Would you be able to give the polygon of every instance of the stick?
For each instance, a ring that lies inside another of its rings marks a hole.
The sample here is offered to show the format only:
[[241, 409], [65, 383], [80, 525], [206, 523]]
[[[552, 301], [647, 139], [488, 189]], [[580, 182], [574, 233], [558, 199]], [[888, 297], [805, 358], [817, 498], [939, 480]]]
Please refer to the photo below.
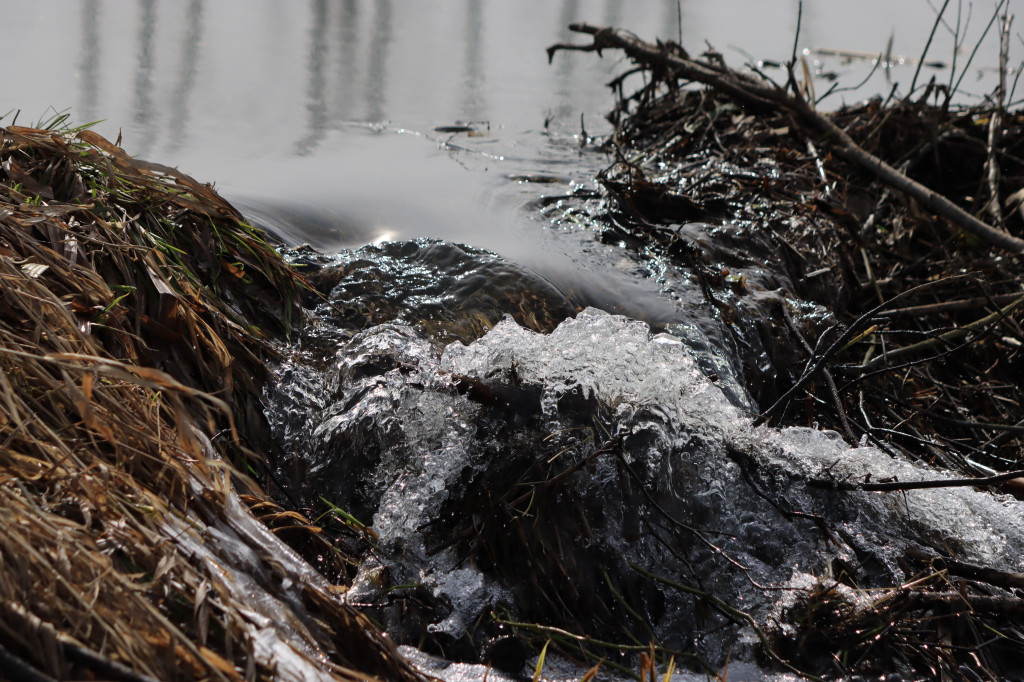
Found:
[[768, 84], [720, 65], [700, 62], [669, 53], [666, 48], [646, 43], [631, 35], [609, 27], [597, 27], [586, 24], [570, 24], [570, 30], [591, 35], [594, 41], [589, 45], [556, 44], [547, 49], [549, 62], [559, 50], [596, 51], [600, 54], [603, 49], [620, 49], [637, 62], [658, 65], [675, 77], [706, 84], [752, 107], [762, 109], [783, 109], [796, 115], [809, 127], [821, 135], [824, 142], [838, 155], [872, 173], [882, 181], [916, 200], [926, 209], [937, 214], [989, 244], [1012, 253], [1024, 253], [1024, 241], [998, 230], [969, 214], [946, 198], [903, 174], [879, 158], [864, 150], [833, 122], [815, 111], [805, 100], [790, 95], [775, 83]]
[[1024, 295], [1021, 295], [1005, 307], [986, 316], [963, 326], [914, 344], [895, 349], [874, 357], [866, 363], [865, 367], [874, 368], [888, 361], [902, 357], [917, 354], [947, 343], [954, 343], [972, 331], [999, 320], [1008, 315], [1021, 304], [1024, 303]]
[[880, 312], [879, 317], [904, 317], [908, 316], [919, 317], [963, 310], [974, 310], [992, 303], [997, 304], [1009, 303], [1021, 294], [997, 294], [990, 297], [975, 297], [964, 299], [959, 299], [937, 303], [912, 306]]
[[913, 93], [921, 69], [924, 64], [927, 53], [930, 47], [936, 31], [942, 19], [942, 17], [950, 1], [946, 0], [938, 13], [917, 65], [911, 84], [908, 96]]
[[986, 162], [989, 199], [986, 205], [986, 210], [997, 225], [1003, 223], [1003, 216], [999, 189], [1001, 177], [998, 153], [1002, 132], [1006, 90], [1006, 79], [1008, 60], [1009, 34], [1012, 18], [1005, 13], [1000, 20], [999, 82], [996, 90], [994, 106], [989, 121]]
[[1024, 478], [1024, 469], [1012, 471], [997, 475], [985, 477], [961, 479], [935, 479], [912, 481], [894, 481], [874, 483], [842, 483], [837, 487], [848, 490], [859, 490], [873, 492], [885, 492], [915, 490], [942, 488], [985, 486], [1000, 484], [1015, 479]]
[[938, 569], [944, 569], [954, 575], [999, 586], [1011, 588], [1024, 589], [1024, 573], [1015, 573], [1003, 571], [958, 561], [910, 547], [906, 552], [906, 557], [922, 562], [927, 563]]
[[[850, 443], [856, 442], [856, 438], [853, 432], [837, 388], [831, 373], [826, 367], [821, 370], [829, 389], [829, 392], [847, 438]], [[813, 361], [814, 352], [795, 324], [784, 301], [780, 302], [783, 318], [788, 326]]]

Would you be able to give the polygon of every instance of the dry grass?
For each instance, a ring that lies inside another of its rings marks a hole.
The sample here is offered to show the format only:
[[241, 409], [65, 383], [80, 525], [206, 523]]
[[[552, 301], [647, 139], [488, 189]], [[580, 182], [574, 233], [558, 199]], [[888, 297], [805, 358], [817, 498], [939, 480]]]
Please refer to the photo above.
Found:
[[[257, 462], [253, 445], [261, 438], [260, 383], [272, 339], [289, 334], [299, 319], [298, 293], [302, 284], [254, 229], [212, 189], [170, 168], [133, 159], [89, 130], [38, 130], [11, 126], [0, 130], [0, 521], [0, 665], [14, 676], [21, 668], [55, 678], [176, 679], [409, 679], [417, 677], [366, 619], [340, 602], [340, 592], [254, 518], [238, 496], [279, 518], [284, 514], [232, 462]], [[296, 514], [286, 514], [291, 524], [317, 532]]]

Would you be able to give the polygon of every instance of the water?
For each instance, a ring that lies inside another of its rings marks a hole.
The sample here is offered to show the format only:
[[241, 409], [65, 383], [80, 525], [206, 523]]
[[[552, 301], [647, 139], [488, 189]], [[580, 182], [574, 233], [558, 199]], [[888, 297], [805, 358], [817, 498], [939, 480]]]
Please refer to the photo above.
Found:
[[[625, 66], [618, 56], [563, 53], [549, 66], [543, 49], [554, 42], [580, 39], [565, 30], [570, 21], [616, 24], [647, 38], [677, 38], [681, 15], [683, 43], [697, 52], [706, 40], [734, 63], [752, 60], [784, 61], [792, 53], [798, 3], [793, 0], [704, 2], [667, 0], [455, 1], [428, 3], [358, 0], [280, 3], [269, 0], [118, 1], [88, 0], [44, 3], [5, 1], [6, 48], [17, 74], [0, 97], [0, 114], [20, 110], [19, 123], [26, 124], [67, 109], [76, 123], [100, 119], [97, 130], [115, 140], [121, 134], [128, 153], [174, 165], [204, 181], [215, 181], [228, 196], [257, 211], [328, 216], [302, 236], [326, 248], [387, 238], [433, 237], [465, 242], [517, 258], [521, 239], [505, 237], [519, 187], [505, 177], [544, 170], [581, 179], [607, 163], [603, 157], [577, 151], [581, 114], [589, 134], [607, 133], [602, 117], [611, 105], [604, 83]], [[924, 0], [900, 3], [873, 0], [859, 3], [805, 3], [799, 45], [883, 54], [892, 36], [892, 55], [916, 55], [926, 41], [935, 14]], [[834, 96], [834, 104], [888, 91], [892, 80], [909, 85], [913, 65], [879, 70], [861, 91]], [[991, 73], [976, 69], [996, 64], [991, 40], [982, 48], [961, 88], [966, 96], [990, 91]], [[831, 59], [822, 68], [850, 84], [869, 71], [869, 64]], [[962, 65], [987, 20], [987, 9], [975, 8], [959, 58]], [[930, 56], [952, 62], [952, 37], [945, 28], [938, 30]], [[434, 128], [472, 120], [480, 137], [435, 133]]]
[[[726, 333], [698, 309], [701, 297], [663, 272], [666, 266], [596, 242], [586, 222], [551, 205], [547, 214], [523, 207], [540, 196], [556, 197], [588, 185], [609, 158], [581, 144], [581, 122], [591, 136], [609, 132], [603, 116], [612, 104], [605, 83], [627, 66], [620, 56], [561, 52], [549, 66], [544, 48], [555, 42], [582, 40], [565, 29], [572, 20], [618, 25], [646, 38], [677, 38], [696, 52], [707, 40], [732, 63], [785, 61], [793, 51], [799, 3], [793, 0], [704, 2], [667, 0], [455, 1], [428, 3], [358, 0], [280, 3], [269, 0], [19, 2], [5, 1], [6, 50], [17, 74], [0, 95], [0, 113], [25, 125], [67, 109], [73, 122], [100, 120], [95, 128], [136, 155], [174, 166], [216, 186], [256, 221], [296, 243], [307, 242], [326, 252], [384, 241], [436, 238], [491, 250], [539, 275], [568, 294], [586, 292], [576, 302], [635, 317], [661, 328], [672, 323], [706, 346], [708, 371], [740, 365]], [[916, 56], [926, 41], [935, 15], [925, 0], [901, 3], [874, 1], [857, 3], [804, 3], [798, 47]], [[889, 90], [893, 81], [909, 87], [913, 64], [878, 69], [861, 90], [832, 96], [833, 105]], [[960, 89], [966, 101], [991, 90], [994, 43], [984, 43]], [[852, 84], [871, 71], [870, 61], [830, 59], [823, 61], [817, 91], [827, 90], [831, 73]], [[977, 8], [964, 32], [958, 63], [962, 66], [988, 18]], [[929, 56], [951, 62], [953, 38], [945, 26], [938, 31]], [[473, 134], [436, 131], [459, 122], [471, 122]], [[948, 78], [950, 72], [925, 69], [922, 77]], [[540, 184], [520, 181], [538, 174], [556, 182]]]
[[[755, 324], [770, 292], [738, 316], [748, 322], [734, 333], [707, 304], [688, 272], [649, 254], [594, 238], [602, 216], [592, 177], [610, 161], [586, 139], [609, 132], [602, 115], [612, 105], [604, 83], [628, 66], [617, 55], [561, 53], [550, 66], [543, 49], [557, 41], [581, 41], [564, 28], [572, 21], [619, 25], [645, 38], [677, 38], [694, 53], [708, 40], [733, 64], [760, 60], [767, 72], [792, 54], [798, 3], [793, 1], [564, 0], [405, 2], [382, 0], [81, 2], [3, 2], [8, 73], [0, 113], [18, 110], [21, 125], [69, 108], [73, 122], [102, 119], [96, 128], [135, 155], [174, 166], [216, 186], [251, 218], [293, 245], [311, 244], [287, 256], [304, 265], [326, 300], [308, 300], [317, 320], [286, 354], [267, 393], [267, 408], [281, 451], [279, 472], [299, 502], [321, 510], [324, 496], [366, 522], [380, 535], [378, 550], [367, 554], [349, 598], [368, 607], [423, 668], [452, 679], [481, 679], [486, 671], [468, 664], [498, 651], [507, 670], [527, 665], [529, 654], [491, 615], [581, 629], [616, 640], [657, 638], [717, 665], [731, 655], [733, 676], [757, 677], [754, 632], [703, 606], [665, 581], [692, 586], [744, 609], [760, 623], [786, 620], [785, 607], [817, 579], [850, 565], [865, 585], [899, 583], [905, 576], [898, 560], [907, 547], [948, 547], [968, 561], [1019, 572], [1024, 551], [1018, 503], [966, 490], [888, 494], [840, 493], [818, 485], [822, 480], [937, 476], [869, 448], [850, 448], [832, 434], [803, 429], [754, 429], [748, 414], [771, 395], [773, 371]], [[813, 47], [917, 57], [935, 16], [926, 2], [805, 2], [798, 48], [806, 49], [819, 95], [837, 74], [847, 84], [869, 74], [869, 60], [816, 59]], [[915, 65], [878, 69], [861, 90], [832, 96], [831, 106], [910, 85]], [[957, 95], [966, 103], [991, 90], [995, 48], [990, 40], [979, 52]], [[962, 66], [989, 16], [976, 6], [956, 60]], [[952, 62], [952, 35], [941, 27], [929, 57]], [[827, 537], [809, 520], [785, 515], [780, 508], [816, 515], [839, 536]], [[687, 225], [687, 233], [715, 239], [714, 226]], [[949, 79], [949, 71], [924, 68], [922, 78]], [[537, 577], [527, 584], [520, 567], [525, 556]], [[578, 678], [582, 671], [570, 667], [553, 677]], [[755, 587], [771, 583], [789, 596]]]

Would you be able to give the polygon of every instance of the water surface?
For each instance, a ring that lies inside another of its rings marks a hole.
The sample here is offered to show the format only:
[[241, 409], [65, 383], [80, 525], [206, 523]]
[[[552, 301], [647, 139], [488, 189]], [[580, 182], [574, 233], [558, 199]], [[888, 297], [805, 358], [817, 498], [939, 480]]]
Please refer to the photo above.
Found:
[[[751, 1], [601, 0], [450, 0], [428, 3], [392, 0], [316, 0], [284, 3], [267, 0], [167, 0], [50, 2], [4, 1], [5, 51], [12, 76], [0, 100], [0, 113], [19, 111], [18, 123], [29, 124], [67, 110], [75, 122], [101, 120], [96, 129], [113, 139], [120, 136], [128, 153], [176, 166], [252, 207], [340, 217], [337, 237], [320, 233], [325, 221], [311, 222], [309, 240], [325, 248], [392, 238], [436, 237], [471, 243], [516, 257], [521, 255], [521, 235], [507, 236], [509, 201], [493, 200], [494, 193], [517, 195], [504, 176], [543, 170], [585, 178], [608, 161], [599, 155], [578, 151], [577, 134], [608, 132], [602, 118], [612, 102], [604, 83], [626, 66], [618, 55], [560, 53], [550, 66], [543, 48], [557, 41], [580, 40], [565, 29], [573, 21], [622, 26], [645, 38], [678, 39], [694, 53], [711, 44], [731, 62], [786, 60], [793, 51], [799, 3], [794, 0]], [[916, 56], [926, 41], [936, 13], [926, 0], [847, 2], [805, 2], [798, 46]], [[833, 96], [832, 105], [887, 91], [895, 81], [908, 88], [914, 66], [880, 69], [862, 91]], [[852, 84], [869, 71], [870, 62], [828, 60], [822, 69]], [[962, 65], [988, 18], [989, 9], [976, 5], [958, 57]], [[929, 56], [952, 62], [952, 35], [946, 26], [938, 30]], [[962, 93], [986, 92], [992, 78], [979, 83], [973, 67], [963, 82]], [[457, 122], [473, 122], [478, 137], [434, 131]], [[974, 65], [995, 65], [993, 41], [986, 42]], [[949, 71], [924, 71], [921, 82], [934, 74], [946, 80]], [[823, 79], [816, 84], [820, 94], [831, 82]]]

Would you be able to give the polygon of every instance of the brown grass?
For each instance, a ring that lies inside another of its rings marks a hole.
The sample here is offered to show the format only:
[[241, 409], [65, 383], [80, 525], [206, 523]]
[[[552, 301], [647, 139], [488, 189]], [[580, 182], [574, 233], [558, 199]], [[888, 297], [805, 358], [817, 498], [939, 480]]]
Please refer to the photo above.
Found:
[[[258, 400], [272, 339], [289, 335], [298, 323], [300, 281], [255, 230], [216, 192], [172, 168], [135, 160], [91, 130], [38, 130], [11, 126], [0, 130], [0, 527], [0, 667], [18, 666], [56, 678], [177, 679], [364, 678], [409, 679], [418, 677], [364, 617], [340, 602], [340, 592], [255, 519], [238, 496], [279, 518], [286, 511], [273, 504], [232, 462], [256, 463], [263, 419]], [[298, 514], [287, 514], [290, 523], [317, 533]]]

